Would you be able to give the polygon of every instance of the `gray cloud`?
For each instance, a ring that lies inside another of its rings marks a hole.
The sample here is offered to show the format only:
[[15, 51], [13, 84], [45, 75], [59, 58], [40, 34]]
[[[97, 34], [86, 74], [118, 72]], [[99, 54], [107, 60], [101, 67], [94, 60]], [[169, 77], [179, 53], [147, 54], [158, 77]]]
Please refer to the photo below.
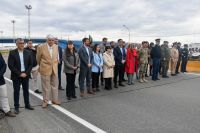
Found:
[[[81, 30], [85, 30], [94, 34], [102, 33], [101, 31], [107, 32], [105, 34], [114, 32], [119, 35], [123, 34], [125, 32], [120, 33], [122, 29], [122, 25], [125, 24], [130, 28], [133, 36], [166, 36], [196, 32], [200, 31], [200, 27], [197, 25], [200, 21], [200, 10], [200, 0], [164, 0], [160, 1], [150, 0], [109, 0], [111, 1], [103, 0], [67, 0], [69, 1], [62, 0], [56, 1], [52, 0], [44, 1], [35, 0], [31, 2], [33, 8], [31, 11], [31, 26], [32, 35], [37, 36], [44, 36], [50, 32], [58, 34], [74, 34]], [[0, 13], [3, 17], [3, 20], [0, 24], [0, 28], [6, 31], [7, 36], [11, 36], [12, 32], [10, 26], [8, 27], [11, 18], [17, 18], [16, 28], [18, 29], [18, 34], [25, 36], [27, 28], [27, 13], [24, 6], [27, 1], [25, 0], [15, 0], [15, 3], [11, 0], [1, 0], [0, 9], [1, 7]], [[119, 34], [117, 32], [118, 30]]]

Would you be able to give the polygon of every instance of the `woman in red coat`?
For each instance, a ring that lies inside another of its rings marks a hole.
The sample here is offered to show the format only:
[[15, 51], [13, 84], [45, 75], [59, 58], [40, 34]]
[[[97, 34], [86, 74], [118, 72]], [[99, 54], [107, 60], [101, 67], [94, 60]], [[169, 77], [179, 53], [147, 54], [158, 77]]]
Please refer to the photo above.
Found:
[[133, 78], [135, 70], [135, 57], [137, 56], [137, 52], [134, 45], [133, 44], [129, 44], [127, 51], [126, 61], [125, 72], [127, 73], [128, 77], [128, 83], [129, 85], [134, 84], [133, 82]]

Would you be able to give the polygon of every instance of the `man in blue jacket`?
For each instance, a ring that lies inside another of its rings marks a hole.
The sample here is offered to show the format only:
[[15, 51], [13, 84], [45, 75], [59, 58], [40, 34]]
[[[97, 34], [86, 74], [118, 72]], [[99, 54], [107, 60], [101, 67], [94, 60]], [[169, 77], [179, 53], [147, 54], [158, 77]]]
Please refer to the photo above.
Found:
[[6, 116], [11, 117], [16, 117], [16, 115], [10, 111], [10, 109], [7, 93], [7, 88], [5, 83], [4, 74], [6, 71], [6, 65], [5, 61], [2, 56], [0, 52], [0, 99], [3, 111], [5, 112]]

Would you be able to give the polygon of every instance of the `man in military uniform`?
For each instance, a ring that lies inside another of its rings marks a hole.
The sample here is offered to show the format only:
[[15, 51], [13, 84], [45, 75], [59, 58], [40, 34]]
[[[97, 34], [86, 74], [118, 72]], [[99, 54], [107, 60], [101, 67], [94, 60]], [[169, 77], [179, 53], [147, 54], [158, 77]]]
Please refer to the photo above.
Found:
[[182, 58], [181, 71], [182, 73], [187, 72], [186, 69], [187, 64], [188, 60], [188, 55], [189, 53], [188, 46], [189, 45], [185, 44], [183, 49], [182, 50]]
[[182, 56], [182, 52], [181, 43], [179, 41], [177, 44], [177, 48], [179, 55], [178, 61], [176, 67], [176, 74], [179, 74], [179, 69], [181, 62]]
[[169, 78], [167, 75], [168, 70], [169, 68], [170, 54], [170, 48], [169, 50], [168, 43], [169, 45], [168, 41], [164, 41], [164, 43], [162, 47], [161, 48], [161, 63], [162, 67], [161, 65], [162, 69], [162, 77], [165, 78]]
[[147, 41], [143, 41], [142, 44], [142, 46], [139, 51], [139, 62], [140, 66], [139, 75], [140, 80], [139, 81], [140, 83], [147, 82], [148, 82], [145, 78], [145, 73], [147, 68], [148, 60], [148, 42]]
[[176, 74], [176, 68], [179, 57], [179, 51], [177, 49], [177, 43], [176, 42], [174, 43], [173, 44], [171, 51], [171, 76], [175, 76]]

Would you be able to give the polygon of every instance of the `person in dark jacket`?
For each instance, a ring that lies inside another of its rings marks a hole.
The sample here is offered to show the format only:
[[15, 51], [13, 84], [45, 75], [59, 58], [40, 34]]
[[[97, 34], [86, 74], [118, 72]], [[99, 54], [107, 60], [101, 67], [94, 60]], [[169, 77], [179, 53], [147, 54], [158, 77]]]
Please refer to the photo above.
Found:
[[[118, 86], [119, 85], [120, 86], [124, 86], [126, 85], [122, 84], [123, 78], [124, 68], [126, 57], [126, 51], [123, 45], [123, 41], [124, 40], [120, 39], [118, 41], [118, 46], [114, 48], [113, 54], [114, 54], [115, 61], [114, 76], [114, 87], [117, 88], [118, 88]], [[117, 86], [117, 80], [118, 80], [118, 84]], [[118, 75], [119, 77], [119, 81], [118, 79]]]
[[187, 72], [186, 69], [187, 64], [188, 60], [188, 55], [189, 53], [188, 46], [189, 45], [185, 44], [183, 49], [182, 50], [182, 57], [181, 70], [182, 73]]
[[29, 51], [31, 53], [33, 62], [33, 67], [31, 73], [32, 85], [34, 86], [32, 86], [35, 93], [41, 94], [42, 93], [39, 89], [37, 80], [38, 74], [38, 70], [39, 66], [38, 66], [36, 58], [36, 52], [37, 54], [36, 50], [37, 49], [33, 47], [33, 43], [32, 40], [29, 40], [27, 43], [27, 47], [25, 49]]
[[0, 52], [0, 102], [2, 106], [2, 108], [6, 116], [11, 117], [15, 117], [16, 115], [10, 111], [10, 109], [8, 97], [7, 92], [7, 88], [4, 77], [4, 73], [6, 72], [6, 65], [5, 61], [2, 56]]
[[58, 45], [59, 61], [58, 64], [58, 89], [61, 90], [65, 90], [62, 88], [61, 81], [62, 81], [61, 77], [62, 67], [62, 63], [63, 59], [62, 58], [62, 53], [63, 55], [62, 49], [59, 45], [59, 41], [58, 38], [55, 38], [55, 44]]
[[156, 43], [154, 47], [152, 49], [150, 55], [153, 61], [153, 69], [152, 80], [154, 81], [159, 80], [158, 76], [160, 64], [161, 55], [160, 40], [161, 39], [156, 39], [156, 41], [155, 39]]
[[91, 68], [93, 64], [93, 55], [92, 51], [90, 47], [90, 42], [89, 38], [84, 38], [83, 41], [83, 46], [80, 48], [78, 54], [79, 52], [80, 63], [80, 67], [79, 80], [80, 92], [80, 96], [83, 97], [85, 96], [84, 91], [84, 84], [86, 78], [87, 93], [90, 94], [94, 94], [94, 93], [91, 88]]
[[169, 78], [169, 76], [167, 76], [168, 71], [169, 67], [170, 58], [171, 56], [171, 52], [168, 46], [169, 42], [168, 44], [168, 41], [164, 41], [164, 43], [162, 47], [161, 48], [161, 60], [162, 74], [162, 78]]
[[64, 70], [64, 72], [66, 75], [66, 84], [67, 82], [66, 89], [66, 95], [68, 100], [71, 100], [71, 98], [78, 98], [76, 97], [75, 88], [75, 81], [76, 75], [80, 66], [79, 63], [79, 58], [78, 53], [77, 53], [73, 43], [72, 41], [68, 41], [68, 44], [66, 49], [63, 53]]
[[33, 64], [32, 57], [30, 52], [24, 49], [24, 41], [22, 38], [18, 38], [16, 41], [17, 49], [10, 51], [8, 59], [8, 66], [11, 72], [11, 80], [13, 81], [14, 95], [14, 101], [15, 113], [18, 114], [20, 105], [19, 106], [20, 90], [20, 89], [21, 84], [23, 89], [23, 94], [24, 98], [25, 108], [29, 110], [34, 110], [33, 106], [32, 108], [29, 101], [29, 81], [30, 75], [32, 68]]

